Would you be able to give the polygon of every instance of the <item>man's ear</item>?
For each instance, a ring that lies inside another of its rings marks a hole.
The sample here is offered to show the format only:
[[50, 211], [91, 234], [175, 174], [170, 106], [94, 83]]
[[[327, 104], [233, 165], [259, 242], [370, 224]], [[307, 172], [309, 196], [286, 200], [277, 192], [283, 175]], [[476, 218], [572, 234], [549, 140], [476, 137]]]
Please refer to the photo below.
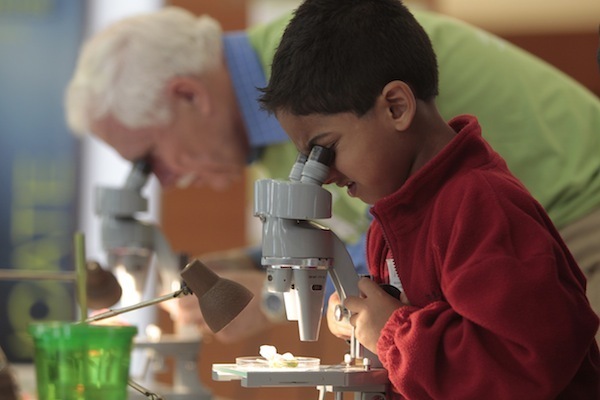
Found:
[[382, 96], [388, 108], [389, 114], [393, 121], [395, 128], [400, 131], [403, 131], [409, 128], [416, 113], [416, 100], [410, 87], [403, 81], [396, 80], [388, 83], [382, 90]]
[[170, 80], [167, 86], [167, 90], [169, 98], [176, 103], [181, 102], [192, 106], [202, 113], [209, 113], [211, 105], [208, 89], [202, 81], [194, 77], [182, 76], [177, 76]]

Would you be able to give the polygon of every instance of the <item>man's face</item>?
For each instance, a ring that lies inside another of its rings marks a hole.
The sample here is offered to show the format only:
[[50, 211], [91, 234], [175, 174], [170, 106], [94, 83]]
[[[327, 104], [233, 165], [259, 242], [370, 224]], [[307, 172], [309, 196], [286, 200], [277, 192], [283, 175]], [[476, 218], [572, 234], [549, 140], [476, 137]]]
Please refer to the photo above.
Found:
[[165, 126], [138, 128], [133, 129], [125, 127], [113, 118], [105, 117], [91, 126], [95, 135], [112, 147], [124, 158], [130, 161], [146, 158], [150, 162], [152, 170], [163, 187], [209, 186], [215, 189], [224, 189], [240, 177], [246, 164], [248, 148], [245, 132], [236, 131], [236, 126], [228, 116], [228, 109], [224, 107], [209, 116], [198, 113], [191, 104], [180, 104], [174, 113], [172, 122]]

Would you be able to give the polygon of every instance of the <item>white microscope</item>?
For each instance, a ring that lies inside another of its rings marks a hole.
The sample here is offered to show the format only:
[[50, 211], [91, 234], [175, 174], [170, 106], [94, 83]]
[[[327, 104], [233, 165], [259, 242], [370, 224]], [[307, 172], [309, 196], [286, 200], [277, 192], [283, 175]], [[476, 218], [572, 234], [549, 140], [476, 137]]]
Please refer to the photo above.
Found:
[[[127, 303], [139, 303], [144, 296], [154, 297], [156, 289], [156, 278], [151, 267], [153, 254], [156, 256], [158, 275], [165, 291], [173, 291], [180, 288], [181, 279], [180, 272], [187, 262], [179, 255], [173, 252], [169, 243], [157, 225], [139, 220], [135, 214], [147, 211], [147, 201], [140, 192], [147, 182], [150, 174], [149, 164], [142, 160], [134, 163], [123, 187], [97, 187], [96, 192], [96, 212], [101, 218], [101, 239], [103, 247], [107, 254], [109, 269], [116, 275], [120, 282], [128, 281], [135, 286], [123, 291], [128, 294], [137, 294]], [[163, 335], [157, 340], [143, 336], [135, 341], [135, 346], [138, 351], [143, 351], [149, 357], [142, 357], [144, 376], [140, 377], [145, 386], [163, 395], [170, 400], [209, 400], [213, 397], [208, 389], [203, 386], [198, 377], [197, 360], [201, 345], [201, 336], [196, 332], [184, 332], [185, 327], [176, 326], [175, 334]], [[171, 357], [174, 361], [173, 384], [169, 386], [155, 382], [152, 369]], [[152, 317], [145, 323], [154, 322]], [[146, 288], [147, 284], [155, 287]]]
[[[263, 224], [262, 251], [262, 264], [266, 267], [268, 291], [283, 293], [288, 320], [298, 320], [300, 341], [317, 341], [323, 313], [326, 280], [329, 273], [342, 303], [348, 295], [358, 296], [358, 275], [344, 244], [331, 230], [313, 220], [331, 218], [332, 194], [321, 186], [327, 177], [333, 154], [331, 150], [316, 145], [308, 157], [300, 155], [291, 171], [288, 182], [268, 179], [258, 180], [255, 184], [254, 214], [260, 218]], [[213, 379], [218, 381], [241, 380], [242, 386], [249, 387], [288, 386], [316, 386], [322, 399], [326, 392], [333, 392], [337, 399], [343, 399], [343, 392], [354, 392], [355, 400], [384, 400], [388, 373], [380, 366], [376, 356], [362, 348], [353, 335], [350, 345], [350, 353], [344, 357], [344, 362], [337, 365], [321, 365], [316, 368], [250, 368], [234, 364], [213, 364]], [[340, 319], [347, 314], [341, 307], [338, 312]]]

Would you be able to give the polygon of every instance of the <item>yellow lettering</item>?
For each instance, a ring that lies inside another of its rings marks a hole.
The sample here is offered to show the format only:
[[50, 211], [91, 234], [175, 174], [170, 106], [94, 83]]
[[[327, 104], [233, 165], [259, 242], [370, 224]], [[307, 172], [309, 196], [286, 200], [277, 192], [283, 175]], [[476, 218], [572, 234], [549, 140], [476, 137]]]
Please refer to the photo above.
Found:
[[60, 262], [63, 255], [61, 251], [65, 246], [64, 240], [55, 240], [63, 238], [42, 238], [37, 240], [24, 243], [14, 247], [12, 256], [13, 264], [19, 266], [19, 268], [35, 270], [51, 271], [60, 269]]
[[73, 164], [69, 161], [34, 159], [19, 159], [15, 161], [13, 171], [15, 191], [13, 195], [14, 203], [22, 207], [28, 205], [61, 206], [68, 202], [73, 198], [74, 194], [73, 190], [75, 177]]
[[65, 207], [73, 197], [73, 177], [73, 166], [64, 161], [20, 158], [14, 162], [13, 173], [11, 240], [14, 250], [12, 256], [12, 266], [18, 268], [54, 270], [60, 269], [60, 263], [62, 258], [69, 253], [70, 245], [70, 233], [72, 217]]

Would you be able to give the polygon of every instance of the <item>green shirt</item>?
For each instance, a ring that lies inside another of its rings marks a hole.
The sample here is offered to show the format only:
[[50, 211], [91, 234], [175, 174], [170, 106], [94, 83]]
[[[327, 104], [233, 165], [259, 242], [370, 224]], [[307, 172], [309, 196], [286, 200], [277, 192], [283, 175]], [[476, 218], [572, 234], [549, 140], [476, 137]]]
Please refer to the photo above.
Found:
[[[436, 102], [442, 116], [448, 120], [460, 114], [471, 114], [477, 117], [483, 129], [483, 136], [503, 156], [512, 172], [522, 181], [532, 194], [545, 208], [556, 226], [560, 228], [585, 215], [600, 205], [600, 99], [569, 77], [543, 61], [509, 43], [482, 30], [446, 16], [414, 10], [414, 15], [429, 35], [437, 56], [440, 74], [439, 95]], [[277, 45], [290, 16], [287, 15], [268, 24], [252, 28], [248, 32], [251, 43], [258, 54], [268, 79], [270, 72], [270, 65]], [[339, 235], [352, 237], [366, 228], [365, 205], [350, 198], [336, 187], [330, 187], [336, 200], [333, 207], [337, 217], [353, 228]], [[259, 163], [273, 178], [285, 178], [296, 155], [292, 143], [268, 148]]]

